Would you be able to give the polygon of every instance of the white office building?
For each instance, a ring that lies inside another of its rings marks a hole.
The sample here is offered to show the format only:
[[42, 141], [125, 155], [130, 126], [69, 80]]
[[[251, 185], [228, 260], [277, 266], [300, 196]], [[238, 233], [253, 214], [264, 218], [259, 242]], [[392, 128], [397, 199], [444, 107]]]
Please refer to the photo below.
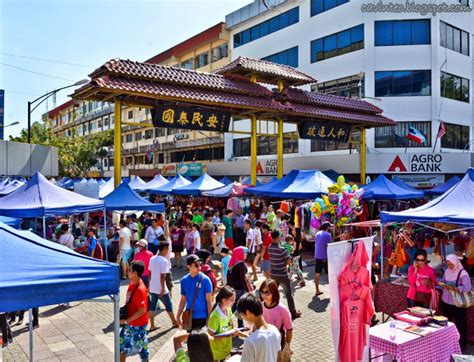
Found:
[[[437, 9], [444, 12], [424, 14], [421, 3], [414, 3], [408, 9], [405, 1], [397, 3], [405, 8], [384, 8], [378, 1], [318, 0], [256, 0], [252, 3], [226, 16], [226, 24], [231, 33], [230, 47], [233, 60], [241, 56], [260, 58], [296, 67], [316, 78], [318, 82], [312, 86], [312, 90], [347, 97], [361, 97], [383, 109], [383, 114], [399, 123], [395, 126], [367, 130], [368, 174], [399, 172], [407, 177], [422, 176], [436, 183], [443, 182], [446, 175], [463, 173], [472, 163], [474, 116], [473, 88], [474, 70], [473, 54], [474, 14], [464, 1], [446, 0], [451, 12], [444, 8]], [[331, 169], [347, 174], [359, 174], [357, 145], [289, 139], [285, 143], [285, 172], [294, 167]], [[226, 134], [225, 149], [226, 160], [233, 160], [238, 164], [246, 165], [249, 154], [249, 141], [246, 135]], [[270, 137], [259, 140], [259, 159], [275, 159], [276, 141]], [[427, 139], [422, 145], [408, 139], [409, 126], [418, 131]], [[234, 129], [249, 130], [248, 122], [235, 123]], [[446, 134], [437, 142], [437, 134], [442, 121]], [[286, 124], [285, 133], [295, 132], [297, 128]], [[432, 166], [424, 168], [416, 165], [432, 162]], [[432, 1], [424, 4], [439, 5], [444, 1]], [[223, 169], [242, 171], [249, 167]], [[353, 139], [357, 140], [359, 133], [353, 132]], [[434, 152], [436, 159], [425, 156]]]

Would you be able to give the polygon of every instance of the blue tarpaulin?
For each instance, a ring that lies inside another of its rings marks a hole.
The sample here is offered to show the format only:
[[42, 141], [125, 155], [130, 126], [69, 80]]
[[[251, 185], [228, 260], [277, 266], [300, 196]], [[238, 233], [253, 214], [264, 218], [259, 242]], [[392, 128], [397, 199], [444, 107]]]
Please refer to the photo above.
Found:
[[7, 225], [16, 229], [19, 229], [21, 225], [21, 219], [17, 218], [8, 217], [2, 216], [0, 216], [0, 223], [3, 223]]
[[421, 206], [399, 212], [381, 212], [381, 223], [411, 221], [440, 222], [453, 223], [467, 225], [474, 225], [474, 168], [470, 168], [466, 173], [460, 182], [451, 188], [444, 194]]
[[436, 196], [444, 194], [447, 191], [457, 184], [461, 180], [459, 177], [455, 176], [451, 178], [446, 182], [432, 189], [428, 190], [425, 191], [425, 194], [429, 196]]
[[233, 183], [233, 181], [226, 176], [225, 176], [218, 181], [222, 183], [225, 185], [229, 185]]
[[369, 192], [363, 194], [363, 198], [367, 199], [380, 200], [410, 199], [424, 197], [424, 192], [416, 190], [414, 191], [403, 188], [397, 185], [388, 179], [385, 175], [381, 174], [372, 182], [362, 187], [365, 190]]
[[151, 193], [164, 194], [170, 194], [174, 188], [177, 188], [191, 184], [191, 182], [181, 175], [178, 174], [172, 179], [169, 182], [162, 186], [155, 189], [149, 190], [147, 190]]
[[[241, 183], [245, 185], [251, 185], [251, 178], [249, 177], [245, 179], [241, 182]], [[257, 180], [255, 186], [259, 186], [264, 185], [261, 182]]]
[[420, 190], [418, 190], [410, 185], [406, 183], [401, 179], [398, 177], [394, 177], [391, 181], [397, 185], [407, 190], [412, 191], [419, 191], [424, 192]]
[[21, 187], [24, 183], [20, 181], [16, 180], [12, 180], [7, 182], [3, 185], [0, 186], [0, 195], [7, 195], [11, 193]]
[[136, 189], [136, 190], [141, 191], [145, 191], [155, 189], [164, 185], [168, 183], [169, 181], [160, 174], [157, 174], [152, 180], [137, 188]]
[[318, 170], [293, 170], [281, 179], [264, 185], [245, 189], [245, 192], [250, 194], [271, 197], [301, 199], [309, 199], [319, 197], [322, 193], [327, 194], [329, 186], [333, 185], [335, 182]]
[[[341, 174], [340, 174], [334, 170], [333, 169], [329, 169], [329, 170], [322, 171], [323, 173], [336, 183], [336, 182], [338, 178]], [[347, 184], [349, 181], [346, 177], [345, 179]]]
[[64, 246], [43, 239], [28, 231], [16, 230], [0, 222], [0, 243], [1, 247], [0, 260], [0, 312], [7, 312], [19, 310], [26, 310], [35, 307], [64, 303], [93, 298], [105, 295], [119, 294], [119, 267], [115, 264], [90, 258], [79, 254]]
[[200, 177], [196, 180], [188, 185], [173, 189], [171, 194], [182, 195], [192, 195], [197, 196], [201, 194], [201, 192], [208, 191], [223, 187], [225, 185], [218, 181], [213, 178], [206, 173]]
[[142, 180], [139, 176], [136, 176], [129, 184], [131, 188], [135, 190], [140, 188], [142, 186], [146, 184], [146, 182]]
[[90, 198], [81, 195], [61, 188], [51, 183], [41, 174], [38, 171], [27, 183], [8, 195], [2, 198], [0, 204], [0, 215], [20, 218], [27, 217], [40, 217], [48, 215], [61, 215], [98, 210], [104, 207], [103, 201]]
[[112, 192], [106, 196], [103, 200], [105, 204], [107, 210], [137, 210], [156, 211], [161, 212], [165, 210], [164, 204], [160, 203], [152, 203], [146, 200], [139, 195], [126, 183], [122, 183]]

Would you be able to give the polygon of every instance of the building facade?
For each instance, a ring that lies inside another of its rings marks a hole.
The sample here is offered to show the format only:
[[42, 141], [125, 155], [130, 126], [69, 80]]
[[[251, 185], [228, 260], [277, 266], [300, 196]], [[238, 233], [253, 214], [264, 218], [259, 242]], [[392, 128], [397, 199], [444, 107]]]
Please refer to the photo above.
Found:
[[[205, 166], [210, 162], [220, 161], [224, 160], [224, 137], [222, 133], [147, 127], [131, 126], [123, 125], [122, 130], [122, 176], [137, 175], [144, 177], [152, 177], [159, 172], [165, 175], [176, 175], [178, 164], [185, 164], [194, 163], [192, 169], [198, 169], [205, 170]], [[228, 43], [229, 35], [224, 23], [220, 23], [147, 60], [150, 63], [197, 70], [205, 72], [211, 72], [230, 62]], [[66, 136], [70, 135], [74, 129], [77, 134], [85, 136], [108, 129], [113, 129], [114, 123], [113, 104], [109, 103], [84, 101], [78, 102], [71, 100], [48, 112], [47, 117], [54, 132]], [[122, 112], [122, 122], [151, 124], [151, 113], [149, 108], [129, 107], [124, 106]], [[99, 172], [104, 176], [113, 176], [113, 147], [110, 148], [107, 158], [103, 159], [103, 164], [98, 166], [94, 172]]]
[[[226, 25], [230, 32], [230, 47], [233, 60], [242, 55], [294, 66], [315, 77], [319, 81], [310, 88], [314, 91], [348, 97], [360, 97], [384, 109], [384, 115], [399, 122], [396, 126], [367, 130], [368, 157], [374, 160], [376, 167], [367, 167], [374, 173], [388, 172], [394, 157], [400, 154], [436, 154], [457, 153], [459, 164], [454, 173], [463, 173], [471, 161], [474, 115], [473, 89], [474, 69], [473, 55], [474, 11], [455, 0], [446, 1], [456, 12], [442, 12], [424, 15], [420, 9], [409, 9], [405, 12], [391, 12], [374, 2], [339, 0], [258, 0], [226, 16]], [[358, 143], [339, 143], [289, 139], [285, 144], [286, 158], [306, 158], [308, 163], [318, 166], [318, 162], [309, 158], [357, 153]], [[245, 160], [249, 154], [247, 135], [226, 134], [225, 160]], [[274, 140], [262, 140], [261, 146], [263, 158], [272, 159], [277, 150]], [[410, 127], [420, 131], [426, 139], [422, 145], [406, 138]], [[442, 122], [447, 133], [437, 142], [437, 133]], [[235, 129], [248, 130], [248, 122], [236, 122]], [[346, 170], [335, 163], [332, 168], [340, 172], [353, 172], [356, 170]], [[296, 132], [296, 127], [285, 125], [285, 133]], [[352, 140], [357, 141], [359, 134], [353, 131]], [[406, 6], [406, 2], [399, 2], [400, 6]], [[442, 1], [431, 1], [435, 5]]]

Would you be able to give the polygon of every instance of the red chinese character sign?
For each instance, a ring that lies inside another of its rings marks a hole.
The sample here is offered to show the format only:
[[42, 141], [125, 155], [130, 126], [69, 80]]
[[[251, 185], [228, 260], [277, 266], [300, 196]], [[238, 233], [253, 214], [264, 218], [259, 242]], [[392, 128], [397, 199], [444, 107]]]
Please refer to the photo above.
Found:
[[210, 109], [193, 107], [191, 108], [175, 106], [161, 106], [161, 105], [151, 110], [154, 127], [174, 128], [221, 132], [227, 132], [229, 128], [231, 113], [229, 112], [218, 111]]
[[298, 129], [300, 138], [305, 139], [315, 139], [328, 141], [341, 142], [345, 143], [348, 142], [351, 130], [351, 125], [346, 124], [342, 123], [322, 122], [306, 122], [303, 124], [298, 125]]

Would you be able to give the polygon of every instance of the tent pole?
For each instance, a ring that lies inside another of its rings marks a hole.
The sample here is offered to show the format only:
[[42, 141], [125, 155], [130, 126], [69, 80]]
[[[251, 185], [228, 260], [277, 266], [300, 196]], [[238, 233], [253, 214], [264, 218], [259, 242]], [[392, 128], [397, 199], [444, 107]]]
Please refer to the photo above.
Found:
[[44, 215], [43, 218], [43, 238], [46, 239], [46, 219]]
[[114, 302], [114, 360], [115, 362], [119, 362], [120, 360], [120, 342], [119, 338], [120, 332], [120, 324], [119, 326], [120, 318], [119, 312], [120, 306], [120, 294], [115, 294], [117, 295], [112, 296], [112, 298]]
[[30, 307], [29, 312], [29, 361], [32, 362], [33, 362], [33, 317], [32, 310]]
[[106, 208], [104, 208], [103, 212], [104, 232], [104, 241], [105, 253], [106, 261], [108, 261], [108, 242], [107, 233], [107, 229], [106, 224], [107, 226]]
[[384, 238], [383, 229], [383, 225], [381, 222], [380, 227], [380, 232], [381, 236], [380, 241], [380, 246], [381, 262], [380, 266], [381, 270], [381, 276], [380, 280], [383, 280], [384, 278], [384, 261], [383, 246], [385, 241]]

